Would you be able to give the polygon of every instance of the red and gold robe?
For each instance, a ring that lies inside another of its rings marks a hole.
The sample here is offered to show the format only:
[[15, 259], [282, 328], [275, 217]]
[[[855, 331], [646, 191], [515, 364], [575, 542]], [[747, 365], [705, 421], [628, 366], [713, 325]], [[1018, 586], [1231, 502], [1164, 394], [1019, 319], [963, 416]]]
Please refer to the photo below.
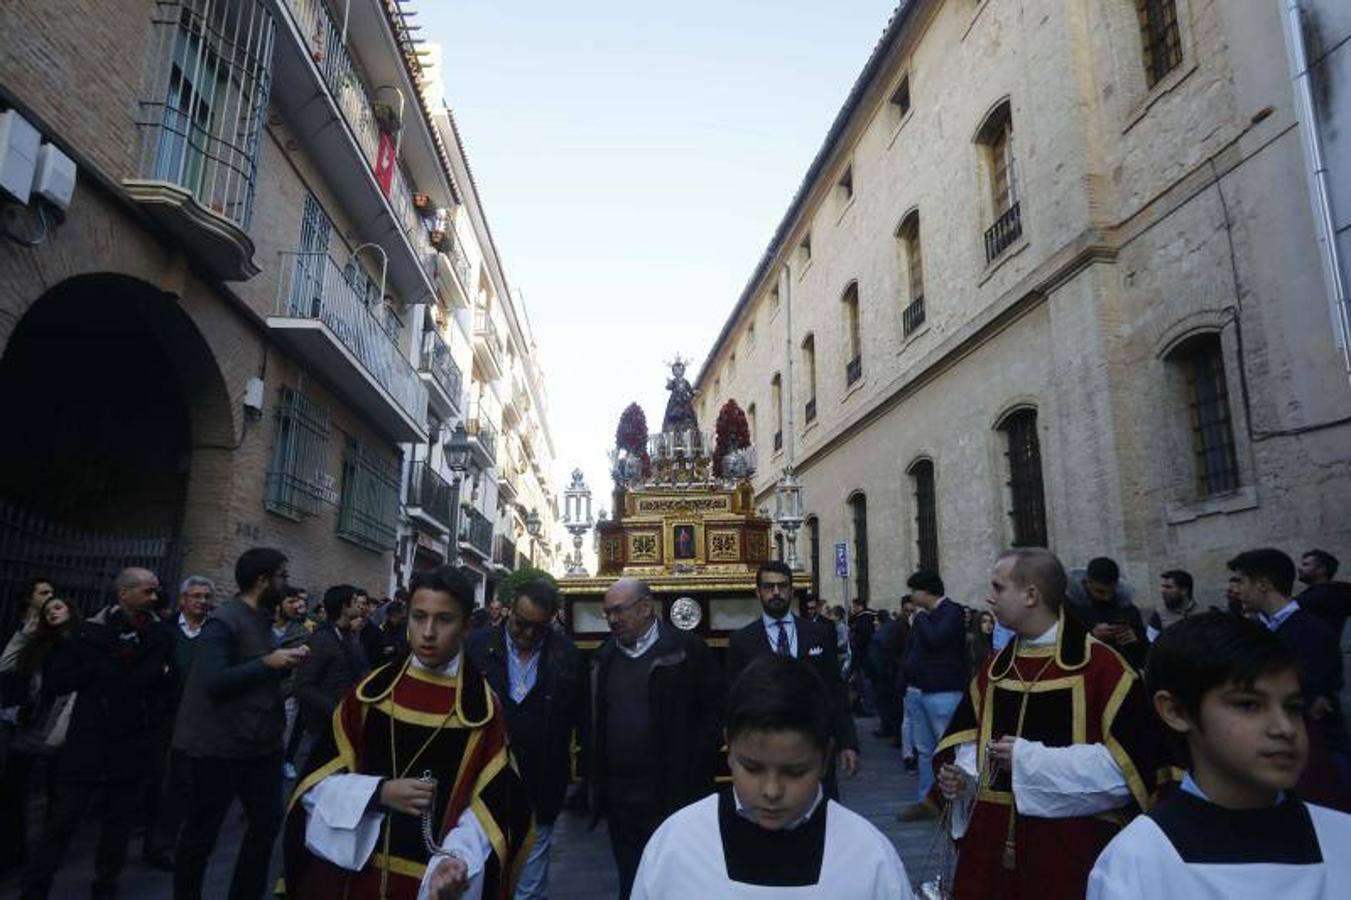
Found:
[[288, 807], [285, 835], [284, 893], [288, 898], [416, 899], [430, 856], [423, 839], [419, 817], [386, 812], [375, 849], [360, 872], [349, 871], [317, 857], [305, 847], [306, 812], [300, 799], [326, 777], [343, 773], [394, 778], [417, 778], [429, 771], [438, 783], [433, 815], [435, 841], [441, 842], [468, 808], [472, 810], [493, 848], [484, 863], [482, 898], [510, 899], [517, 875], [533, 840], [529, 805], [515, 765], [509, 754], [504, 713], [500, 702], [465, 653], [456, 676], [447, 676], [411, 664], [411, 658], [392, 662], [375, 670], [349, 692], [334, 712], [332, 733], [316, 747], [310, 761], [311, 770], [299, 782]]
[[[1159, 778], [1168, 772], [1166, 751], [1138, 675], [1114, 650], [1090, 636], [1073, 618], [1062, 615], [1055, 645], [1019, 649], [1019, 641], [1013, 641], [978, 671], [935, 752], [934, 767], [953, 762], [958, 746], [974, 741], [980, 770], [976, 800], [965, 834], [960, 840], [953, 896], [966, 900], [1083, 900], [1089, 873], [1099, 853], [1123, 825], [1151, 803]], [[1053, 818], [1015, 813], [1012, 774], [1006, 767], [989, 776], [984, 748], [1005, 735], [1019, 737], [1057, 749], [1077, 744], [1105, 746], [1129, 789], [1130, 799], [1123, 806], [1094, 815]], [[1010, 870], [1006, 845], [1011, 814], [1016, 816]]]

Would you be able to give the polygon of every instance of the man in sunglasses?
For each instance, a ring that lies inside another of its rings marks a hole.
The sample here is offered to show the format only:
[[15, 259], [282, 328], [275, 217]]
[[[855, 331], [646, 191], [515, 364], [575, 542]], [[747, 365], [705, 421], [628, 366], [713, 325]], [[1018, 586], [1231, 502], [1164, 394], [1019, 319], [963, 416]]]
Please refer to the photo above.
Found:
[[532, 900], [548, 896], [548, 863], [553, 826], [563, 802], [570, 775], [571, 733], [580, 725], [584, 694], [580, 653], [568, 637], [551, 626], [560, 601], [556, 589], [545, 580], [536, 580], [520, 585], [498, 624], [472, 631], [466, 642], [467, 651], [505, 706], [508, 737], [530, 800], [536, 840], [521, 870], [515, 893], [516, 900]]

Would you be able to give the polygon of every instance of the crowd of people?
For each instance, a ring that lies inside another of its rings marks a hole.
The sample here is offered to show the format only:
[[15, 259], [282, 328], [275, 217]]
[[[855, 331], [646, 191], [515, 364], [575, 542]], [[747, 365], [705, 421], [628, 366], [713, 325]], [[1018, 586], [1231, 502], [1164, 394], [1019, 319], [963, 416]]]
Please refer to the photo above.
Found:
[[[622, 897], [755, 896], [910, 897], [912, 886], [896, 850], [875, 826], [839, 804], [839, 782], [861, 766], [855, 715], [877, 715], [878, 734], [900, 749], [895, 759], [870, 762], [918, 771], [916, 794], [896, 813], [903, 822], [930, 820], [957, 848], [955, 869], [924, 890], [955, 898], [1199, 896], [1265, 897], [1279, 874], [1289, 897], [1324, 897], [1351, 875], [1346, 861], [1327, 850], [1351, 836], [1351, 760], [1340, 639], [1351, 604], [1332, 554], [1312, 549], [1297, 564], [1280, 550], [1258, 549], [1235, 555], [1223, 602], [1203, 604], [1187, 571], [1163, 572], [1157, 608], [1147, 612], [1110, 558], [1067, 571], [1050, 551], [1023, 548], [1000, 555], [981, 604], [955, 602], [937, 571], [915, 571], [894, 613], [855, 601], [850, 612], [796, 593], [791, 568], [771, 561], [755, 575], [762, 616], [729, 635], [721, 663], [703, 639], [664, 620], [661, 601], [643, 580], [619, 578], [602, 598], [610, 635], [587, 664], [560, 624], [560, 594], [548, 580], [529, 581], [477, 608], [472, 584], [454, 568], [415, 574], [405, 591], [379, 602], [355, 585], [329, 586], [315, 602], [289, 582], [285, 554], [258, 547], [241, 555], [229, 597], [202, 575], [186, 578], [168, 603], [154, 572], [130, 568], [117, 575], [110, 603], [84, 621], [47, 578], [29, 584], [23, 621], [3, 651], [2, 865], [20, 871], [20, 897], [45, 897], [93, 797], [103, 798], [93, 896], [113, 896], [135, 830], [142, 829], [144, 861], [171, 873], [175, 898], [197, 899], [227, 811], [238, 801], [247, 823], [230, 879], [229, 897], [547, 897], [554, 826], [577, 775], [592, 824], [605, 821]], [[41, 835], [25, 835], [30, 791], [48, 796]], [[284, 871], [272, 882], [272, 855], [280, 837]], [[731, 789], [714, 791], [724, 759]]]

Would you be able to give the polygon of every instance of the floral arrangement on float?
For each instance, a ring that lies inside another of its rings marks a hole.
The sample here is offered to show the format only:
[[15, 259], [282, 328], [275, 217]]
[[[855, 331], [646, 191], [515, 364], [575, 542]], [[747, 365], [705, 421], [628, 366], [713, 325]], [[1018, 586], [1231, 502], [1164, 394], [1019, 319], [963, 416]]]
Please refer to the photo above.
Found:
[[641, 407], [636, 402], [630, 404], [622, 413], [616, 432], [615, 448], [611, 453], [611, 474], [616, 484], [631, 484], [639, 483], [651, 473], [651, 460], [647, 450], [648, 432], [646, 417]]
[[715, 428], [715, 443], [713, 457], [713, 474], [722, 479], [737, 481], [748, 479], [754, 474], [756, 467], [748, 422], [744, 412], [734, 400], [729, 399], [720, 409]]

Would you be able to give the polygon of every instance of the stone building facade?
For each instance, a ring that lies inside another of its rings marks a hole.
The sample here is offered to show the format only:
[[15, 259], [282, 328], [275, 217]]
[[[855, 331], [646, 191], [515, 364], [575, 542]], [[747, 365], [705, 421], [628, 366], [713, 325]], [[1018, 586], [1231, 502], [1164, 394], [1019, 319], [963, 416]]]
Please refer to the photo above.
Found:
[[1290, 74], [1270, 35], [1280, 33], [1281, 4], [1150, 0], [1021, 4], [996, 0], [908, 0], [897, 8], [701, 370], [696, 386], [701, 420], [710, 424], [729, 397], [747, 409], [759, 451], [758, 498], [771, 507], [774, 483], [789, 462], [801, 477], [807, 518], [796, 545], [822, 596], [839, 604], [847, 587], [834, 574], [834, 544], [846, 543], [852, 568], [847, 591], [895, 607], [909, 572], [924, 564], [941, 569], [953, 597], [972, 604], [983, 598], [993, 557], [1008, 545], [1047, 544], [1071, 564], [1110, 554], [1151, 604], [1161, 570], [1189, 568], [1203, 602], [1221, 603], [1226, 559], [1247, 546], [1274, 544], [1295, 554], [1317, 545], [1347, 558], [1351, 545], [1351, 388], [1338, 351], [1314, 228]]
[[[503, 427], [503, 405], [528, 399], [531, 414], [506, 425], [531, 432], [541, 471], [527, 496], [548, 529], [556, 519], [543, 377], [499, 261], [449, 111], [424, 95], [427, 79], [405, 9], [381, 0], [227, 0], [17, 1], [0, 8], [0, 113], [15, 132], [58, 150], [78, 168], [73, 198], [64, 213], [39, 196], [0, 195], [5, 241], [0, 242], [0, 392], [11, 428], [0, 462], [0, 593], [8, 599], [27, 576], [51, 576], [61, 592], [92, 605], [121, 565], [137, 561], [172, 577], [200, 571], [232, 590], [235, 557], [251, 545], [275, 545], [289, 554], [291, 580], [315, 591], [344, 580], [386, 594], [422, 565], [474, 561], [486, 587], [497, 574], [491, 552], [499, 530], [514, 526], [512, 509], [498, 492], [499, 458], [481, 446]], [[452, 471], [445, 450], [457, 433], [472, 451], [463, 472]], [[490, 344], [517, 367], [486, 371], [477, 363]]]

